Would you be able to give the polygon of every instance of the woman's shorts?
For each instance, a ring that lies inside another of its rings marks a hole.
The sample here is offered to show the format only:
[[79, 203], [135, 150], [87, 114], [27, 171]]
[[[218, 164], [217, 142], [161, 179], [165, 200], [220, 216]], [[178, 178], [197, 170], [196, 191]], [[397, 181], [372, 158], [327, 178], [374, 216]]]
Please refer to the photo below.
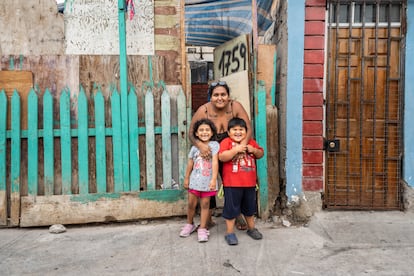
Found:
[[256, 212], [256, 191], [255, 187], [224, 187], [224, 206], [222, 216], [226, 219], [233, 219], [240, 215], [240, 213], [246, 216], [253, 216]]

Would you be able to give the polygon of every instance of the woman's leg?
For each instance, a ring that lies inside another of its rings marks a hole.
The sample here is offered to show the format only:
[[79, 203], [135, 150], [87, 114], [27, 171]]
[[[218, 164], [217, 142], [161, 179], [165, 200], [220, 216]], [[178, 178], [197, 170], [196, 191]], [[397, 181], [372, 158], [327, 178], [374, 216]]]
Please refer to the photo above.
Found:
[[244, 217], [241, 213], [236, 219], [236, 223], [237, 229], [242, 230], [247, 230], [248, 226], [248, 222], [247, 224]]
[[207, 226], [209, 226], [211, 227], [215, 225], [215, 223], [212, 218], [213, 213], [216, 208], [216, 200], [215, 196], [211, 196], [209, 202], [209, 210], [207, 222]]

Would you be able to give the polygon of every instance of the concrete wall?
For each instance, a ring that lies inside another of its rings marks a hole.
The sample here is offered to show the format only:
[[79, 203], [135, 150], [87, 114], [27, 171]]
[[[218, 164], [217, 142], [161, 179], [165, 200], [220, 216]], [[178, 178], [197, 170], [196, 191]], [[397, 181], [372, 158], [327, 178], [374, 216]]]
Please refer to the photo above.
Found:
[[297, 201], [302, 192], [302, 125], [303, 111], [302, 107], [303, 97], [303, 88], [304, 40], [304, 35], [305, 0], [287, 1], [288, 9], [287, 25], [288, 33], [287, 73], [286, 106], [286, 158], [285, 162], [286, 176], [286, 192], [290, 201]]
[[412, 54], [414, 51], [414, 0], [408, 0], [407, 15], [406, 51], [405, 72], [405, 90], [404, 107], [405, 105], [404, 114], [404, 139], [403, 162], [403, 179], [405, 189], [404, 198], [404, 204], [405, 208], [414, 210], [414, 133], [414, 129], [412, 121], [414, 117], [414, 71], [412, 67], [414, 63], [414, 55]]

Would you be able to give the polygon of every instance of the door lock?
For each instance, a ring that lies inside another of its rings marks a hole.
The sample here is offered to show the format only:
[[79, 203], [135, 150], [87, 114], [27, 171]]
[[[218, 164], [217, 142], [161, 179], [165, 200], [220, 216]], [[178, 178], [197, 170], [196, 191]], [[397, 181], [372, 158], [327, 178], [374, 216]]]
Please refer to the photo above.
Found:
[[329, 152], [339, 152], [340, 148], [340, 140], [338, 139], [326, 139], [324, 145], [324, 150], [327, 150]]

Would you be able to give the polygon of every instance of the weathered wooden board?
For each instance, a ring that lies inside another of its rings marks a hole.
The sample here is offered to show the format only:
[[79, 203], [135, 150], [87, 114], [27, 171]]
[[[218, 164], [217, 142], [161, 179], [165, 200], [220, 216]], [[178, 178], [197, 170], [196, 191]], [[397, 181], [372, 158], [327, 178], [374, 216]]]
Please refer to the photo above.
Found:
[[6, 93], [9, 100], [8, 109], [8, 115], [7, 128], [10, 129], [11, 116], [10, 101], [15, 89], [16, 89], [20, 96], [21, 104], [21, 129], [27, 129], [27, 97], [30, 90], [33, 86], [33, 73], [29, 71], [0, 71], [0, 90], [4, 89]]
[[271, 102], [272, 96], [271, 98], [272, 85], [276, 85], [276, 76], [274, 70], [275, 67], [274, 56], [276, 52], [276, 45], [258, 45], [258, 50], [257, 73], [257, 80], [262, 80], [265, 82], [266, 96], [266, 104], [272, 104]]
[[219, 46], [214, 49], [214, 73], [215, 79], [217, 79], [228, 76], [232, 74], [248, 70], [250, 65], [249, 64], [249, 48], [248, 35], [241, 35]]
[[[187, 207], [186, 193], [181, 190], [170, 191], [156, 191], [152, 193], [137, 193], [108, 194], [104, 195], [96, 195], [95, 199], [88, 197], [72, 195], [46, 196], [41, 196], [33, 197], [25, 196], [21, 198], [21, 214], [20, 227], [41, 226], [46, 226], [54, 224], [81, 224], [95, 222], [124, 221], [149, 218], [157, 218], [186, 215]], [[161, 193], [170, 193], [171, 200], [159, 200], [163, 197]]]
[[[112, 92], [114, 87], [119, 88], [119, 57], [113, 56], [95, 56], [91, 55], [89, 56], [80, 56], [79, 73], [79, 82], [84, 88], [87, 96], [94, 92], [95, 85], [100, 86], [103, 94], [106, 99]], [[164, 57], [160, 56], [147, 57], [145, 56], [127, 56], [128, 74], [128, 81], [133, 84], [138, 95], [143, 96], [142, 87], [145, 82], [149, 82], [151, 76], [156, 85], [161, 80], [165, 80], [166, 75], [172, 74], [165, 67], [165, 62]]]
[[251, 113], [250, 92], [249, 94], [250, 89], [248, 71], [246, 70], [229, 75], [220, 79], [226, 81], [230, 89], [230, 97], [235, 100], [239, 101], [243, 106], [247, 112], [250, 118], [252, 118]]
[[279, 142], [278, 111], [276, 107], [272, 105], [267, 105], [267, 145], [268, 153], [267, 151], [268, 165], [268, 187], [269, 203], [274, 203], [278, 196], [280, 192], [279, 173]]

